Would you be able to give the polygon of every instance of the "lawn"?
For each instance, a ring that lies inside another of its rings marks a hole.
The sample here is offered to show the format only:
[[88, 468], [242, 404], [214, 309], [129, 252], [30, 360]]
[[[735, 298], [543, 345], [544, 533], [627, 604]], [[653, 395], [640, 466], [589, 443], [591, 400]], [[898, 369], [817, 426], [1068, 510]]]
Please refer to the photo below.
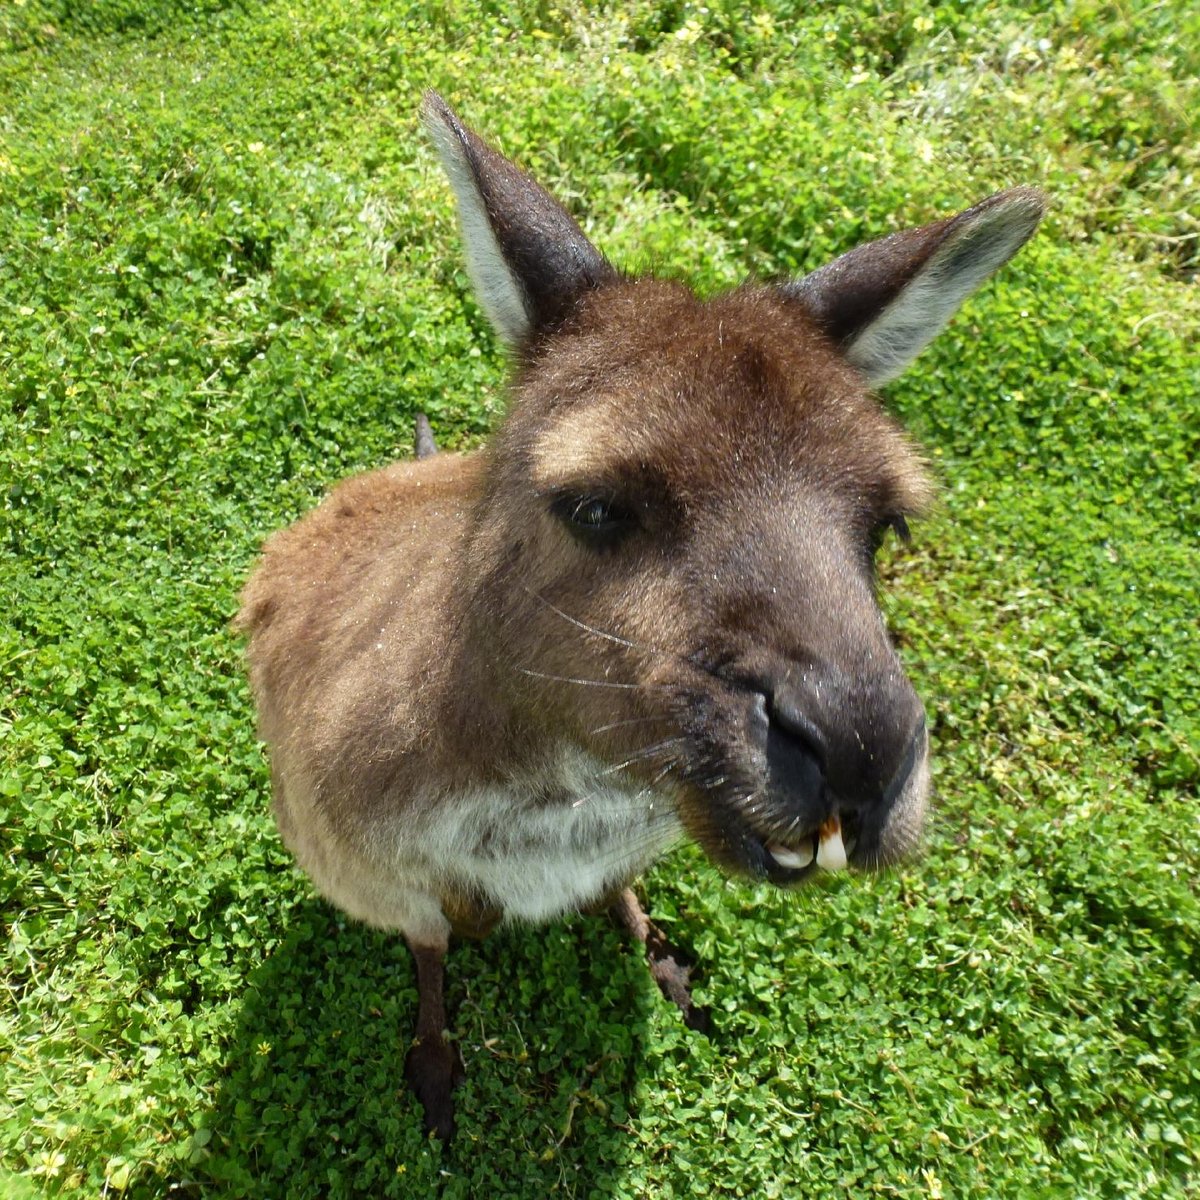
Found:
[[[1200, 632], [1200, 9], [1181, 0], [1129, 4], [691, 2], [406, 4], [393, 0], [16, 0], [0, 9], [0, 852], [0, 1194], [8, 1196], [514, 1197], [1178, 1197], [1200, 1195]], [[688, 277], [701, 291], [808, 270], [858, 242], [962, 208], [1004, 185], [1037, 183], [1052, 199], [1042, 231], [883, 398], [923, 443], [942, 489], [937, 511], [883, 558], [885, 609], [931, 719], [938, 810], [923, 859], [878, 879], [845, 878], [796, 894], [725, 881], [692, 847], [679, 848], [644, 880], [650, 910], [703, 964], [700, 995], [716, 1014], [711, 1039], [685, 1029], [617, 930], [596, 917], [500, 933], [450, 954], [451, 1026], [469, 1068], [452, 1145], [426, 1140], [401, 1070], [417, 1002], [412, 966], [400, 941], [349, 923], [317, 898], [278, 842], [232, 613], [259, 543], [346, 474], [410, 452], [413, 414], [426, 411], [444, 445], [474, 446], [504, 411], [504, 359], [469, 290], [448, 189], [415, 116], [429, 85], [555, 189], [616, 263]]]

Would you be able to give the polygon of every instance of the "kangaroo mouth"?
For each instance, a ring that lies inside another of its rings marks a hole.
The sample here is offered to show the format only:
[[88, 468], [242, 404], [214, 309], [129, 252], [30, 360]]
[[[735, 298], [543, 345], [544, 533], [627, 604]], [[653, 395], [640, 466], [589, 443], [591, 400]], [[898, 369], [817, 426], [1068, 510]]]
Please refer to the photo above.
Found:
[[857, 840], [851, 823], [835, 813], [829, 817], [814, 831], [797, 839], [779, 840], [755, 838], [756, 848], [761, 851], [763, 873], [773, 882], [783, 886], [794, 885], [821, 872], [838, 872], [848, 868]]
[[763, 879], [779, 887], [794, 887], [820, 875], [840, 872], [859, 864], [854, 861], [854, 853], [858, 843], [857, 819], [854, 814], [833, 814], [817, 828], [807, 832], [782, 834], [760, 832], [745, 824], [735, 833], [727, 827], [718, 847], [704, 837], [697, 838], [713, 857], [735, 873]]

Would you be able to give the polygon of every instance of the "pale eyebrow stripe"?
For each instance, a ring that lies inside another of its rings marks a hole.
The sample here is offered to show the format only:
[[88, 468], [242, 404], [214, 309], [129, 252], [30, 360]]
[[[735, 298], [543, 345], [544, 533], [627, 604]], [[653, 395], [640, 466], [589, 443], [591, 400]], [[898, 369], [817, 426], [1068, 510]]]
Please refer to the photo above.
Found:
[[602, 411], [583, 414], [575, 413], [558, 421], [540, 435], [533, 448], [532, 479], [539, 491], [550, 492], [570, 487], [573, 482], [588, 478], [598, 479], [611, 472], [614, 463], [625, 448], [614, 445], [616, 432], [606, 413]]

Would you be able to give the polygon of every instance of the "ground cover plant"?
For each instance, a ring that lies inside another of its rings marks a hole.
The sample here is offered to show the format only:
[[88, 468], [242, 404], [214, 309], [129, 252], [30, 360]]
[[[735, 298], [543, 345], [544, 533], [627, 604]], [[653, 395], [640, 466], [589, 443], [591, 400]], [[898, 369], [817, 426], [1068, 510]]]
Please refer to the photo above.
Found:
[[[0, 868], [5, 992], [0, 1007], [0, 1194], [255, 1196], [1186, 1196], [1200, 1188], [1197, 592], [1200, 196], [1200, 17], [1186, 4], [906, 5], [683, 4], [426, 6], [346, 0], [291, 4], [30, 0], [0, 10], [0, 454], [4, 605], [0, 628]], [[1011, 183], [1040, 183], [1054, 201], [1046, 229], [884, 396], [925, 445], [944, 489], [939, 511], [884, 557], [885, 605], [933, 726], [938, 815], [925, 860], [877, 880], [846, 880], [796, 895], [727, 882], [686, 846], [651, 873], [645, 889], [658, 920], [700, 956], [716, 1029], [709, 1041], [683, 1029], [615, 928], [584, 918], [455, 950], [452, 1027], [471, 1065], [452, 1147], [427, 1142], [399, 1073], [417, 994], [404, 946], [340, 920], [289, 865], [268, 817], [268, 783], [229, 619], [259, 541], [347, 473], [409, 451], [412, 414], [427, 411], [444, 443], [474, 445], [502, 408], [502, 363], [462, 272], [449, 195], [415, 123], [416, 102], [435, 85], [578, 210], [588, 232], [621, 265], [667, 264], [712, 291], [743, 277], [799, 272], [900, 222], [917, 224]]]

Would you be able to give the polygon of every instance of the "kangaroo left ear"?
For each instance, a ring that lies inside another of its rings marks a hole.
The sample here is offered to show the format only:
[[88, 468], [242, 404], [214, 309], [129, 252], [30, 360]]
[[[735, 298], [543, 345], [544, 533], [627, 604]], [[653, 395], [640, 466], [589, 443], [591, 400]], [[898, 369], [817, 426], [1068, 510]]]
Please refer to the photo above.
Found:
[[495, 330], [511, 347], [520, 348], [539, 333], [552, 329], [566, 317], [581, 293], [615, 279], [617, 273], [586, 237], [564, 207], [544, 189], [462, 123], [438, 92], [427, 91], [420, 111], [456, 195], [469, 270], [479, 300]]
[[781, 286], [786, 295], [800, 301], [841, 349], [848, 361], [862, 372], [873, 387], [896, 378], [945, 325], [963, 301], [1030, 238], [1046, 209], [1045, 196], [1033, 188], [1015, 188], [996, 194], [956, 216], [890, 236], [856, 248], [800, 280]]

